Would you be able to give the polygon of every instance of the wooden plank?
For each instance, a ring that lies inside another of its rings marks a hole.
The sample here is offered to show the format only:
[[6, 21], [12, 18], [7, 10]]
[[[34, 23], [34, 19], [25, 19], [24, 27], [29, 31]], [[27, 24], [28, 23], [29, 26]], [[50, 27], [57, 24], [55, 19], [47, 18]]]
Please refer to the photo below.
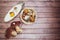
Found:
[[[48, 24], [44, 23], [46, 24], [38, 24], [26, 25], [25, 24], [21, 26], [23, 27], [21, 28], [43, 28], [41, 29], [47, 28], [45, 29], [52, 28], [59, 28], [60, 27], [59, 24], [55, 23], [56, 24], [50, 24], [46, 23]], [[10, 27], [10, 24], [0, 24], [0, 29], [2, 29]]]
[[[42, 28], [22, 28], [23, 30], [22, 34], [60, 34], [59, 30], [60, 30], [59, 28], [52, 29], [54, 28], [51, 29], [49, 28], [50, 29]], [[1, 29], [0, 27], [0, 34], [5, 34], [6, 29], [4, 28]], [[3, 30], [3, 31], [2, 32], [2, 30]]]
[[[20, 35], [20, 34], [15, 37], [10, 37], [13, 38], [18, 38], [16, 39], [21, 38], [28, 38], [26, 39], [31, 38], [48, 38], [46, 39], [51, 38], [52, 38], [52, 39], [56, 37], [57, 38], [58, 38], [57, 35], [60, 35], [60, 34], [22, 34]], [[4, 34], [1, 34], [0, 36], [1, 40], [3, 38], [5, 38]], [[60, 37], [59, 36], [59, 38], [60, 38]]]
[[[25, 6], [46, 6], [58, 7], [59, 6], [60, 8], [60, 6], [56, 4], [60, 4], [59, 2], [41, 2], [37, 1], [39, 2], [34, 1], [34, 4], [31, 0], [31, 2], [24, 2], [25, 4]], [[17, 1], [15, 1], [13, 5], [13, 2], [9, 2], [5, 1], [7, 2], [2, 2], [1, 1], [0, 6], [13, 6], [20, 2], [20, 1], [15, 2]], [[4, 3], [4, 4], [3, 5], [3, 3]], [[32, 4], [33, 5], [31, 5], [31, 4]]]
[[[51, 18], [47, 17], [49, 18], [45, 18], [41, 17], [43, 18], [37, 17], [35, 23], [35, 24], [39, 24], [43, 23], [41, 24], [47, 23], [51, 23], [49, 24], [54, 23], [58, 23], [59, 20], [60, 22], [60, 18]], [[7, 23], [10, 23], [14, 21], [20, 21], [20, 18], [15, 18], [15, 19]], [[0, 24], [2, 23], [6, 24], [4, 23], [8, 24], [5, 22], [4, 22], [3, 18], [0, 18]], [[3, 21], [2, 22], [2, 20], [3, 20]]]
[[[40, 18], [38, 17], [43, 18], [55, 18], [56, 16], [56, 18], [60, 17], [60, 14], [58, 13], [42, 13], [36, 12], [38, 13], [34, 12], [39, 16], [36, 17]], [[1, 15], [0, 13], [0, 18], [4, 18], [7, 13], [1, 12], [0, 11]], [[18, 18], [19, 18], [20, 15], [19, 15], [17, 16], [15, 17]], [[2, 15], [3, 15], [3, 16], [2, 17]], [[52, 17], [52, 15], [53, 15], [53, 16]]]
[[[35, 10], [36, 12], [60, 12], [59, 9], [60, 8], [39, 8], [31, 7], [27, 7], [25, 8], [30, 8]], [[0, 12], [4, 12], [6, 14], [9, 10], [11, 8], [6, 8], [8, 9], [1, 9]], [[6, 11], [5, 12], [5, 10], [6, 10]], [[59, 11], [57, 11], [57, 10], [58, 10]]]
[[[35, 24], [40, 24], [43, 23], [41, 24], [48, 23], [58, 23], [59, 20], [60, 22], [60, 18], [45, 18], [41, 17], [43, 18], [36, 18]], [[13, 21], [20, 21], [20, 18], [15, 18], [15, 19], [7, 23], [11, 23]], [[1, 21], [4, 19], [2, 18], [1, 17], [0, 24], [3, 23], [5, 24], [7, 22]]]
[[[12, 2], [17, 1], [40, 1], [44, 2], [47, 1], [47, 2], [51, 1], [55, 1], [59, 2], [60, 0], [7, 0], [10, 1], [14, 1]], [[1, 1], [8, 1], [6, 0], [0, 0]]]
[[[56, 10], [60, 8], [56, 8], [56, 9], [55, 8], [35, 8], [35, 7], [28, 7], [28, 8], [31, 8], [36, 10], [42, 11], [42, 10], [46, 12], [45, 10], [51, 11], [50, 10]], [[5, 12], [8, 12], [9, 9], [13, 7], [1, 7], [0, 9], [1, 9], [1, 12], [4, 12], [5, 11]], [[26, 7], [27, 8], [27, 7]], [[5, 11], [6, 10], [6, 11]]]
[[[37, 38], [39, 39], [35, 38], [29, 38], [31, 39], [26, 38], [22, 38], [24, 39], [20, 38], [18, 39], [16, 38], [14, 39], [5, 39], [6, 40], [60, 40], [59, 38], [54, 38], [56, 39], [52, 38], [47, 38], [49, 39], [45, 38]], [[5, 40], [3, 39], [1, 39], [1, 40]]]

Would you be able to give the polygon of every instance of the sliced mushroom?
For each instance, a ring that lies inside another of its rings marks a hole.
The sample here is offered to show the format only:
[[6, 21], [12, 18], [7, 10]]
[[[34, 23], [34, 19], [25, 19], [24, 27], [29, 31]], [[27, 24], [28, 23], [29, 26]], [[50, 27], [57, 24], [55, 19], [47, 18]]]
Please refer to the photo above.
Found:
[[28, 11], [29, 13], [28, 9], [25, 9], [23, 12], [23, 14], [27, 15]]
[[17, 35], [16, 31], [12, 29], [10, 28], [11, 27], [7, 28], [5, 35], [5, 37], [9, 39], [11, 36], [16, 36]]
[[35, 20], [34, 16], [30, 16], [30, 22], [34, 22]]

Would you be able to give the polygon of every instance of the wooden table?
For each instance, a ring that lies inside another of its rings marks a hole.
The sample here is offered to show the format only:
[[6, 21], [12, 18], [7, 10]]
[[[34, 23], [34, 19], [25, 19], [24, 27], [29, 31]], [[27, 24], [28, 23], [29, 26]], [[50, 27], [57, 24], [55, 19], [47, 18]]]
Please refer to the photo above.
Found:
[[[0, 0], [0, 40], [60, 40], [60, 0]], [[25, 8], [32, 8], [36, 11], [37, 17], [36, 22], [33, 24], [28, 25], [24, 24], [22, 26], [23, 31], [22, 34], [20, 34], [15, 37], [9, 38], [11, 39], [6, 39], [4, 35], [5, 35], [5, 32], [8, 27], [10, 27], [10, 23], [17, 20], [21, 20], [19, 19], [19, 15], [16, 17], [11, 21], [7, 23], [6, 24], [3, 20], [8, 11], [15, 5], [20, 2], [22, 1], [26, 4], [25, 5], [24, 4]]]

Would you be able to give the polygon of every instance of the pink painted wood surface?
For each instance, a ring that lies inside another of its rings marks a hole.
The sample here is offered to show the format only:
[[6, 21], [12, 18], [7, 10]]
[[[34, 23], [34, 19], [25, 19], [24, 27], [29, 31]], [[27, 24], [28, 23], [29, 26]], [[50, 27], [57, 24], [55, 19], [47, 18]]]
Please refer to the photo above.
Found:
[[[60, 5], [59, 7], [60, 3], [60, 0], [4, 0], [0, 0], [0, 40], [60, 40]], [[4, 35], [5, 35], [5, 32], [8, 27], [10, 27], [10, 23], [14, 21], [20, 20], [19, 16], [21, 15], [16, 16], [13, 20], [7, 23], [6, 24], [3, 20], [8, 11], [15, 5], [20, 2], [22, 2], [23, 1], [25, 4], [25, 8], [31, 8], [35, 10], [37, 17], [36, 22], [33, 24], [28, 25], [24, 24], [22, 26], [23, 32], [15, 37], [9, 38], [11, 39], [6, 39]]]

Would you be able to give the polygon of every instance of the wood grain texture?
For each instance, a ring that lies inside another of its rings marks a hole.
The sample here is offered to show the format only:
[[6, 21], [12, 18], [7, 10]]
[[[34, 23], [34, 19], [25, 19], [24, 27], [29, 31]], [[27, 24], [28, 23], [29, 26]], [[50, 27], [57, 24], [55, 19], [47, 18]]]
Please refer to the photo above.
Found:
[[[0, 0], [0, 40], [60, 40], [60, 0], [4, 0]], [[8, 27], [10, 27], [10, 23], [14, 21], [20, 20], [19, 16], [21, 15], [16, 16], [13, 20], [7, 23], [3, 22], [5, 21], [3, 20], [8, 11], [15, 5], [20, 2], [22, 2], [23, 1], [25, 4], [25, 8], [31, 8], [35, 10], [37, 16], [36, 21], [34, 24], [30, 24], [30, 25], [23, 24], [21, 28], [23, 29], [23, 32], [15, 37], [9, 38], [11, 39], [6, 39], [4, 35], [5, 35], [5, 32]]]

